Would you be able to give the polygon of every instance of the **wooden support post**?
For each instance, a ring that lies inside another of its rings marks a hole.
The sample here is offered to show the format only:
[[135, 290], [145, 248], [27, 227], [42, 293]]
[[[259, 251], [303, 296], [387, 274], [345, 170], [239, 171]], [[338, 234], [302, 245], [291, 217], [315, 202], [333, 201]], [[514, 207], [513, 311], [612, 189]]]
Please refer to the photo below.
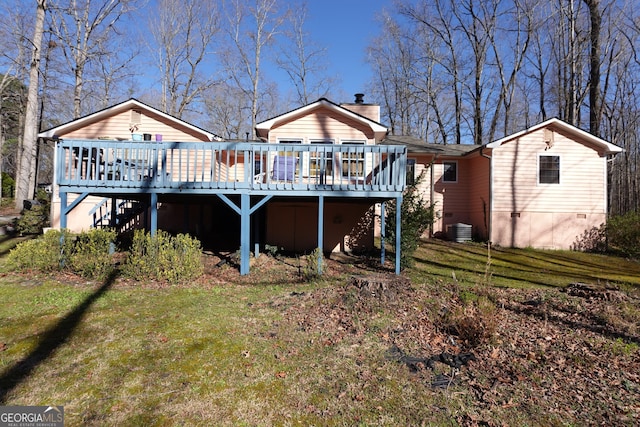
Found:
[[249, 273], [250, 265], [250, 198], [249, 194], [245, 193], [244, 192], [241, 196], [241, 205], [240, 209], [241, 213], [241, 229], [240, 256], [241, 260], [240, 271], [241, 276]]
[[60, 226], [61, 230], [63, 230], [67, 228], [67, 193], [65, 192], [60, 192]]
[[110, 219], [109, 223], [110, 227], [115, 229], [117, 226], [117, 198], [113, 197], [111, 198], [110, 215]]
[[396, 245], [395, 243], [396, 249], [396, 260], [395, 264], [396, 274], [399, 275], [401, 271], [400, 265], [401, 253], [401, 210], [403, 197], [399, 195], [396, 199]]
[[322, 262], [323, 252], [323, 240], [324, 206], [324, 196], [320, 194], [319, 198], [318, 211], [318, 241], [317, 246], [318, 250], [317, 259], [317, 272], [319, 276], [322, 272], [323, 268]]
[[157, 231], [158, 223], [157, 212], [158, 194], [154, 192], [150, 196], [150, 232], [151, 236], [155, 236]]
[[386, 202], [383, 201], [381, 204], [381, 214], [380, 212], [381, 224], [381, 265], [384, 265], [385, 262], [386, 250], [385, 246], [386, 242], [385, 237], [386, 239], [386, 223], [385, 214]]

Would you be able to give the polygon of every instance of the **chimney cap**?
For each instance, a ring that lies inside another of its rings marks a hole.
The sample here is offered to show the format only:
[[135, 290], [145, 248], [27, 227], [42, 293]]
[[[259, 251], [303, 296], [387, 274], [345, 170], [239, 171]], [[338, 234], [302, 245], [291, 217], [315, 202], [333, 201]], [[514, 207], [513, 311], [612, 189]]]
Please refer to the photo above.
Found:
[[364, 103], [364, 99], [363, 99], [365, 95], [364, 93], [357, 93], [353, 96], [355, 96], [355, 102], [356, 104], [360, 104]]

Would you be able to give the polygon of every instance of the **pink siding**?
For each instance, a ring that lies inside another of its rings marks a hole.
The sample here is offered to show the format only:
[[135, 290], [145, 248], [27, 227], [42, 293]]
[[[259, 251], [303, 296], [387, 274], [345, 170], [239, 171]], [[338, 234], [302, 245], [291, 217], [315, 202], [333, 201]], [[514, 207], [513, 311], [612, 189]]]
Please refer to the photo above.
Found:
[[379, 123], [380, 119], [380, 106], [372, 104], [341, 104], [342, 107]]
[[[508, 246], [568, 249], [586, 229], [599, 226], [606, 216], [606, 186], [605, 181], [606, 159], [592, 147], [573, 140], [560, 133], [542, 129], [504, 144], [493, 150], [493, 243]], [[538, 184], [538, 159], [539, 155], [560, 156], [560, 184]], [[553, 141], [550, 147], [545, 140]]]
[[[69, 139], [126, 138], [131, 138], [131, 133], [129, 129], [132, 111], [128, 110], [89, 124], [79, 129], [72, 130], [59, 136]], [[136, 133], [151, 133], [154, 140], [157, 133], [163, 135], [163, 141], [173, 141], [196, 142], [207, 140], [205, 134], [195, 132], [187, 127], [167, 120], [162, 117], [144, 110], [140, 110], [141, 114], [140, 125]], [[104, 199], [96, 197], [88, 197], [68, 215], [68, 230], [78, 232], [90, 229], [93, 219], [89, 214], [90, 210]], [[51, 206], [51, 223], [53, 228], [59, 228], [60, 222], [60, 201], [57, 190], [55, 188]], [[176, 160], [170, 165], [171, 174], [187, 174], [184, 165], [181, 171]], [[201, 159], [207, 166], [211, 161], [210, 156], [206, 156]], [[67, 203], [72, 203], [75, 197], [71, 194]], [[191, 174], [197, 174], [198, 170], [191, 170]], [[226, 175], [227, 171], [221, 170], [222, 174]], [[200, 154], [193, 153], [192, 157]]]
[[374, 144], [374, 137], [373, 133], [369, 127], [326, 108], [320, 108], [307, 115], [280, 125], [271, 130], [269, 134], [269, 142], [274, 143], [283, 138], [294, 138], [303, 139], [303, 143], [308, 143], [314, 139], [334, 139], [335, 143], [340, 143], [344, 140], [366, 140], [369, 144]]
[[[121, 138], [130, 139], [131, 109], [100, 120], [69, 132], [58, 136], [70, 139], [87, 139], [108, 138], [112, 139]], [[141, 112], [140, 125], [136, 133], [148, 133], [152, 135], [152, 139], [155, 139], [155, 134], [163, 134], [163, 141], [175, 141], [194, 142], [207, 140], [204, 134], [196, 132], [184, 126], [169, 121], [162, 117], [144, 110], [138, 110]]]

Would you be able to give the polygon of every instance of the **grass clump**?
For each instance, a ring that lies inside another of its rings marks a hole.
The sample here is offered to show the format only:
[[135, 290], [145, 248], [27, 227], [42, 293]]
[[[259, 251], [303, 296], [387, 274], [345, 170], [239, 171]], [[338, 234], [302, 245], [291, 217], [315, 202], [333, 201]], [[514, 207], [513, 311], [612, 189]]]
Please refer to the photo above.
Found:
[[499, 322], [498, 315], [498, 310], [494, 303], [486, 296], [467, 291], [460, 292], [459, 300], [455, 302], [453, 306], [446, 311], [441, 320], [441, 326], [444, 330], [453, 335], [458, 337], [461, 342], [468, 348], [472, 348], [488, 342], [496, 334]]
[[142, 230], [137, 230], [134, 234], [133, 241], [125, 264], [122, 269], [123, 276], [136, 280], [147, 279], [164, 281], [173, 284], [184, 283], [203, 275], [204, 268], [201, 256], [201, 243], [196, 239], [184, 234], [179, 234], [175, 237], [164, 231], [158, 230], [154, 236]]

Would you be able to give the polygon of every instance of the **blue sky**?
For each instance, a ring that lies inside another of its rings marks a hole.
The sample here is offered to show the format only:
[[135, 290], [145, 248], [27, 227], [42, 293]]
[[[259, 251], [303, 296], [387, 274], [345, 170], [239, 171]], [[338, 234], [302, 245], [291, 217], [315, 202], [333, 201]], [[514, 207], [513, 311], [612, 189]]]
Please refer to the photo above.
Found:
[[[375, 19], [383, 9], [391, 9], [393, 2], [389, 0], [308, 0], [307, 30], [312, 40], [320, 46], [326, 47], [329, 63], [328, 74], [340, 76], [341, 82], [341, 89], [349, 96], [358, 92], [365, 92], [365, 85], [372, 75], [369, 66], [365, 61], [366, 49], [372, 38], [378, 34], [380, 25]], [[336, 99], [337, 103], [351, 100]]]

